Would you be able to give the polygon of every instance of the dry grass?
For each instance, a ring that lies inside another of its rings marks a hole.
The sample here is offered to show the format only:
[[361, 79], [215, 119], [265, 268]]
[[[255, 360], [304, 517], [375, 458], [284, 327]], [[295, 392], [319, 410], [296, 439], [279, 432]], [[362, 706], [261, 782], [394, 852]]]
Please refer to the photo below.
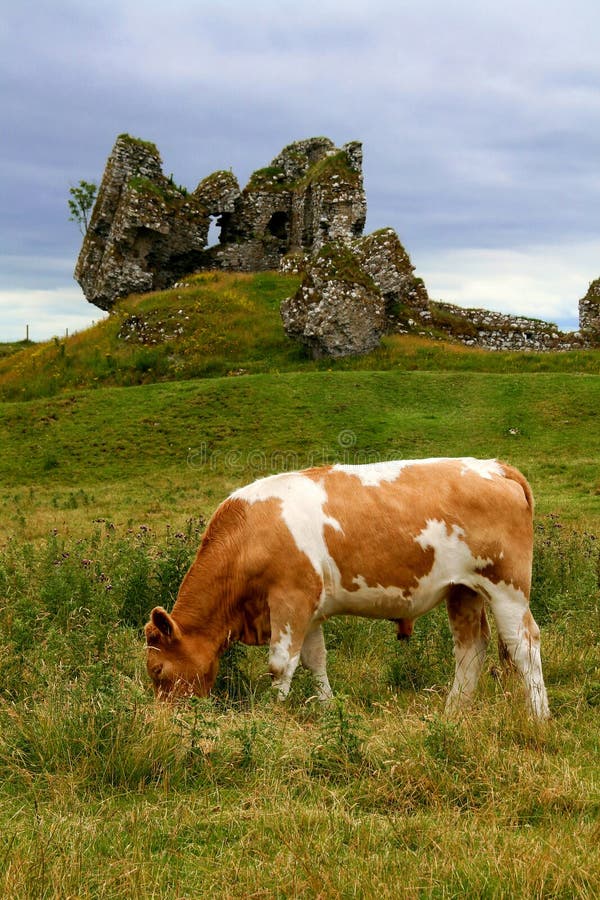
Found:
[[[124, 537], [109, 530], [92, 538], [66, 541], [59, 537], [35, 548], [11, 543], [0, 556], [4, 645], [0, 660], [0, 895], [14, 897], [391, 897], [595, 897], [600, 879], [600, 786], [598, 778], [600, 679], [600, 608], [596, 555], [590, 555], [588, 542], [551, 522], [537, 540], [551, 542], [536, 574], [536, 595], [544, 598], [543, 657], [554, 719], [543, 725], [528, 720], [518, 679], [501, 684], [491, 675], [492, 653], [474, 706], [456, 721], [443, 716], [443, 704], [452, 670], [448, 630], [442, 609], [419, 621], [410, 645], [399, 644], [389, 623], [338, 619], [327, 623], [330, 674], [338, 699], [323, 709], [312, 699], [313, 685], [306, 673], [298, 673], [287, 705], [272, 700], [263, 648], [237, 649], [225, 658], [214, 698], [157, 707], [144, 672], [139, 626], [152, 602], [169, 603], [198, 537], [173, 535], [161, 542], [144, 529]], [[550, 560], [562, 554], [570, 563], [557, 570]]]

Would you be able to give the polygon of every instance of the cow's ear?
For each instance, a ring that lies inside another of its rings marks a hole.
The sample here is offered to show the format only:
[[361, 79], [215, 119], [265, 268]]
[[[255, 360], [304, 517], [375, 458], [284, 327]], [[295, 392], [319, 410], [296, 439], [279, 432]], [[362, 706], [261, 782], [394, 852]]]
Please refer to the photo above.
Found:
[[178, 639], [182, 636], [178, 625], [165, 609], [161, 607], [155, 607], [151, 613], [151, 622], [166, 640]]

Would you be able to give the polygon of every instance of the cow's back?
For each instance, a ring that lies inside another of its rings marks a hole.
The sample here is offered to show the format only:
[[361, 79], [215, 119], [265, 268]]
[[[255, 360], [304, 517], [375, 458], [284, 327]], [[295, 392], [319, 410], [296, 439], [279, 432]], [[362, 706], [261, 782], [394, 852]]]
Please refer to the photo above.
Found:
[[386, 617], [420, 614], [436, 602], [446, 583], [483, 584], [482, 578], [511, 583], [529, 596], [532, 543], [532, 500], [528, 484], [518, 471], [492, 460], [481, 461], [468, 458], [389, 462], [362, 466], [336, 466], [317, 468], [265, 478], [236, 492], [231, 496], [248, 504], [248, 526], [255, 546], [251, 556], [255, 568], [268, 570], [268, 578], [290, 580], [297, 569], [298, 579], [307, 581], [325, 613], [349, 612]]

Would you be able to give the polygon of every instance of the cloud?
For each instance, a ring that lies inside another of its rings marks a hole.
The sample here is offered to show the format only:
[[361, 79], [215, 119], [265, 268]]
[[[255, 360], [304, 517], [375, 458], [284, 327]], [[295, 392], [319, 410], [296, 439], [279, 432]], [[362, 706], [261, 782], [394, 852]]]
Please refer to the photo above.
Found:
[[54, 336], [64, 336], [68, 329], [69, 335], [84, 329], [106, 317], [106, 313], [87, 303], [80, 290], [68, 286], [68, 288], [49, 290], [0, 290], [0, 342], [23, 340], [26, 336], [26, 326], [29, 326], [29, 339], [36, 341], [46, 340]]
[[600, 239], [580, 244], [533, 246], [517, 250], [465, 248], [430, 256], [425, 254], [418, 260], [417, 273], [424, 278], [430, 297], [468, 307], [483, 308], [515, 314], [523, 314], [556, 323], [565, 330], [576, 330], [578, 326], [578, 300], [585, 295], [600, 257]]

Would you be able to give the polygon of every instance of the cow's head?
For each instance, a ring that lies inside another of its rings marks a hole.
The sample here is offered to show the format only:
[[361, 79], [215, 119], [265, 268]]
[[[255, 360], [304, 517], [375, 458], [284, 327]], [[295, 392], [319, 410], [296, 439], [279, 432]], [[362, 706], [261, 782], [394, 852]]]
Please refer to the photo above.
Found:
[[162, 699], [192, 695], [207, 696], [213, 686], [218, 669], [218, 658], [201, 636], [184, 633], [175, 620], [161, 607], [157, 607], [152, 610], [150, 621], [145, 625], [147, 661], [147, 668], [157, 696]]

